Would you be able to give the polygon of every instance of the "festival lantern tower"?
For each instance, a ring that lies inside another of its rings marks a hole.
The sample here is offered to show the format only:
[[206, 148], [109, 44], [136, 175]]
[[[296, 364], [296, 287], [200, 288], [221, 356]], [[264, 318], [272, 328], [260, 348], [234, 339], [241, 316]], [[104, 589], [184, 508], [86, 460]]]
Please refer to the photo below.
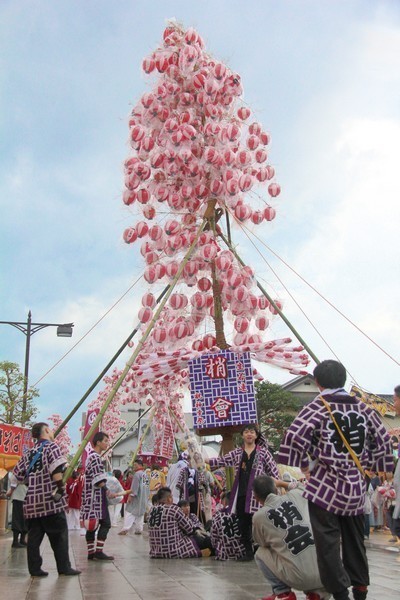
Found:
[[[170, 408], [168, 400], [173, 387], [180, 399], [189, 377], [188, 360], [201, 360], [204, 353], [218, 354], [222, 351], [250, 352], [258, 358], [300, 374], [309, 361], [301, 346], [289, 347], [290, 339], [268, 341], [264, 339], [270, 323], [281, 307], [279, 301], [270, 302], [265, 296], [258, 294], [253, 269], [240, 261], [231, 243], [231, 227], [243, 224], [258, 226], [275, 218], [275, 202], [280, 193], [280, 185], [274, 181], [275, 170], [268, 160], [270, 137], [241, 99], [243, 93], [240, 76], [208, 53], [200, 36], [193, 28], [185, 29], [171, 21], [164, 32], [162, 44], [142, 63], [143, 71], [154, 79], [152, 87], [133, 108], [129, 121], [129, 141], [132, 152], [124, 163], [125, 185], [123, 200], [135, 220], [122, 234], [126, 244], [139, 244], [144, 263], [144, 278], [150, 289], [143, 295], [138, 317], [144, 330], [152, 321], [156, 304], [155, 296], [150, 290], [158, 284], [173, 282], [176, 286], [140, 353], [123, 383], [126, 395], [138, 403], [139, 396], [148, 396], [147, 403], [155, 403], [155, 427], [161, 432]], [[226, 414], [230, 410], [229, 398], [224, 397], [213, 408], [227, 435]], [[177, 282], [175, 280], [185, 252], [192, 246], [197, 235], [198, 241]], [[215, 429], [206, 426], [198, 411], [197, 428], [200, 433], [216, 433]], [[228, 344], [225, 333], [227, 323], [233, 330], [232, 341]]]
[[[309, 361], [305, 348], [314, 360], [318, 360], [283, 314], [281, 301], [271, 298], [255, 277], [255, 270], [241, 259], [232, 243], [231, 228], [260, 226], [276, 217], [275, 203], [281, 188], [275, 181], [275, 170], [268, 160], [270, 136], [241, 99], [243, 91], [240, 76], [208, 53], [200, 35], [192, 28], [185, 30], [175, 22], [168, 22], [161, 45], [142, 63], [143, 71], [152, 78], [152, 86], [132, 109], [129, 120], [129, 141], [131, 152], [124, 164], [125, 188], [122, 199], [133, 220], [123, 233], [125, 243], [140, 247], [148, 290], [143, 294], [138, 315], [142, 335], [124, 369], [114, 372], [112, 385], [96, 399], [98, 412], [69, 468], [78, 462], [90, 437], [113, 403], [147, 403], [154, 435], [154, 454], [163, 455], [170, 444], [163, 433], [168, 430], [188, 432], [183, 418], [182, 401], [185, 390], [190, 383], [197, 433], [222, 432], [227, 450], [239, 418], [245, 418], [235, 411], [230, 395], [217, 391], [217, 395], [202, 416], [194, 396], [197, 392], [192, 380], [197, 361], [205, 361], [201, 370], [218, 386], [218, 379], [226, 380], [232, 369], [226, 361], [233, 359], [235, 384], [252, 386], [252, 379], [260, 375], [250, 365], [248, 356], [302, 375]], [[285, 321], [301, 345], [291, 346], [291, 339], [267, 340], [270, 321], [278, 316]], [[197, 451], [192, 437], [187, 443], [196, 464]], [[217, 429], [207, 425], [211, 413], [219, 420]], [[252, 400], [240, 390], [242, 405]], [[162, 293], [156, 299], [157, 288], [164, 285]], [[231, 426], [227, 413], [234, 416]]]

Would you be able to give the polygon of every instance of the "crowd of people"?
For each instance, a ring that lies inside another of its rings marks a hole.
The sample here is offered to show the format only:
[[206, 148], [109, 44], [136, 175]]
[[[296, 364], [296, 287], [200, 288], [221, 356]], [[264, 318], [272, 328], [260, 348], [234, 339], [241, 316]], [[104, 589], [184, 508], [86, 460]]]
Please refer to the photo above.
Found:
[[[255, 424], [245, 424], [242, 429], [243, 446], [216, 458], [208, 459], [207, 469], [193, 469], [185, 452], [167, 470], [156, 464], [147, 469], [140, 457], [135, 458], [132, 469], [107, 473], [102, 458], [110, 443], [105, 432], [96, 433], [84, 469], [75, 471], [65, 485], [63, 479], [66, 463], [47, 423], [37, 423], [31, 430], [36, 445], [21, 458], [10, 478], [10, 494], [13, 501], [13, 548], [27, 548], [29, 573], [36, 578], [48, 575], [42, 568], [40, 545], [45, 534], [49, 537], [59, 575], [79, 575], [80, 571], [71, 567], [68, 548], [68, 529], [80, 529], [85, 536], [88, 561], [114, 561], [104, 550], [110, 527], [121, 524], [120, 535], [141, 534], [147, 521], [150, 558], [198, 558], [212, 556], [219, 560], [254, 561], [272, 588], [272, 594], [262, 600], [296, 600], [295, 590], [303, 590], [308, 600], [349, 600], [351, 591], [354, 600], [366, 600], [369, 582], [368, 564], [364, 542], [372, 531], [388, 528], [392, 536], [389, 542], [396, 543], [400, 537], [400, 468], [395, 469], [391, 440], [377, 413], [343, 390], [347, 372], [339, 362], [328, 360], [317, 365], [313, 375], [321, 393], [301, 410], [285, 434], [276, 461]], [[299, 477], [281, 477], [277, 463], [298, 468]], [[233, 468], [234, 479], [231, 491], [225, 489], [223, 475], [227, 467]], [[394, 408], [400, 415], [400, 389], [398, 385], [394, 395]], [[208, 511], [206, 498], [211, 498], [212, 511]]]

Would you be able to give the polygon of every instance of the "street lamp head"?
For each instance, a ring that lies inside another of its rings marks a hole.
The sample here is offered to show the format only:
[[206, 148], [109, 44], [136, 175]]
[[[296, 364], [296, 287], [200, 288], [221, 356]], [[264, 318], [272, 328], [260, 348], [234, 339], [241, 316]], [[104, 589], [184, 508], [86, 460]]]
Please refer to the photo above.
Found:
[[74, 323], [69, 323], [71, 324], [67, 324], [59, 325], [57, 328], [57, 336], [60, 337], [71, 337], [72, 335]]

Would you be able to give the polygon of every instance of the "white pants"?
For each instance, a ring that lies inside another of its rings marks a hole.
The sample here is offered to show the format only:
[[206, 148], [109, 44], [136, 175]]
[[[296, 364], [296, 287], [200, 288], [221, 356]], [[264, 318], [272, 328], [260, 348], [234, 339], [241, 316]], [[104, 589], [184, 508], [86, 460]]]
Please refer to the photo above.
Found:
[[118, 504], [108, 506], [110, 516], [111, 524], [113, 527], [117, 526], [118, 522], [121, 518], [121, 515], [122, 503], [118, 503]]
[[79, 509], [75, 509], [69, 508], [66, 512], [66, 514], [68, 530], [80, 530], [80, 511]]
[[129, 531], [133, 525], [135, 525], [134, 529], [135, 533], [138, 532], [138, 533], [143, 531], [144, 517], [144, 515], [140, 516], [136, 516], [129, 512], [125, 510], [124, 517], [123, 531]]

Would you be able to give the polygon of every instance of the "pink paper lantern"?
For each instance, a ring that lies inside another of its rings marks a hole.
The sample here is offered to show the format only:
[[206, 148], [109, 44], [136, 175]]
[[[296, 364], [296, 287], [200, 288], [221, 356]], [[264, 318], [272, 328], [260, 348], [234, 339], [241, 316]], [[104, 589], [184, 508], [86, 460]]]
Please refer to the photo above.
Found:
[[244, 333], [248, 330], [249, 326], [249, 321], [247, 318], [243, 317], [237, 317], [234, 322], [234, 326], [235, 330], [239, 333]]
[[217, 247], [213, 244], [207, 244], [203, 246], [202, 246], [200, 250], [200, 255], [204, 260], [209, 262], [213, 260], [217, 255]]
[[256, 326], [259, 330], [263, 331], [267, 329], [269, 325], [269, 320], [264, 316], [261, 316], [257, 317], [255, 322]]
[[243, 174], [239, 179], [238, 184], [241, 191], [244, 192], [248, 191], [252, 186], [253, 182], [252, 177], [248, 174]]
[[211, 289], [212, 285], [211, 281], [207, 278], [206, 277], [202, 277], [202, 278], [198, 280], [197, 285], [200, 291], [205, 292], [209, 291]]
[[258, 149], [255, 154], [255, 158], [258, 163], [262, 163], [266, 161], [268, 156], [267, 155], [266, 151], [262, 149]]
[[274, 218], [275, 220], [276, 213], [275, 209], [274, 209], [271, 207], [266, 207], [264, 210], [264, 216], [265, 220], [270, 221], [272, 221]]
[[152, 265], [150, 265], [145, 268], [144, 273], [144, 278], [149, 284], [154, 283], [157, 279], [157, 275], [155, 267]]
[[147, 235], [149, 228], [146, 222], [142, 221], [137, 223], [136, 228], [137, 234], [139, 238], [143, 238], [146, 234]]
[[140, 309], [138, 314], [139, 320], [143, 323], [147, 323], [152, 319], [153, 313], [153, 312], [150, 307], [147, 306]]
[[156, 213], [156, 211], [154, 207], [150, 206], [144, 206], [142, 210], [143, 214], [143, 215], [146, 219], [151, 220], [155, 217]]
[[251, 112], [249, 108], [245, 107], [242, 107], [238, 109], [237, 114], [240, 119], [244, 121], [245, 120], [250, 116]]
[[148, 233], [150, 238], [154, 241], [158, 240], [162, 237], [163, 231], [161, 227], [157, 225], [155, 225], [150, 228]]
[[260, 124], [256, 122], [255, 122], [251, 124], [250, 124], [248, 129], [250, 134], [258, 136], [260, 136], [261, 132], [262, 132], [262, 128]]
[[247, 299], [249, 294], [247, 289], [244, 285], [240, 285], [235, 289], [233, 293], [233, 297], [239, 302], [244, 303], [242, 302], [246, 302]]
[[128, 244], [135, 242], [138, 236], [137, 237], [137, 232], [135, 228], [129, 227], [124, 230], [123, 237], [124, 241]]
[[150, 197], [150, 195], [147, 189], [143, 188], [142, 188], [137, 191], [137, 199], [141, 204], [145, 204], [149, 201]]
[[268, 308], [270, 304], [268, 300], [265, 296], [260, 296], [258, 299], [258, 305], [261, 310], [264, 310]]
[[260, 143], [260, 139], [258, 136], [254, 135], [250, 135], [248, 139], [247, 140], [247, 147], [251, 150], [253, 151], [256, 150]]
[[251, 220], [255, 225], [260, 224], [264, 219], [264, 212], [262, 211], [254, 211], [251, 216]]
[[156, 300], [153, 294], [151, 293], [147, 293], [142, 296], [142, 303], [143, 307], [149, 307], [153, 309], [154, 308], [156, 304]]
[[190, 301], [193, 307], [197, 309], [203, 309], [206, 305], [206, 297], [203, 293], [199, 292], [197, 292], [191, 297]]
[[235, 211], [235, 216], [239, 221], [243, 222], [247, 220], [251, 217], [252, 213], [252, 211], [250, 207], [246, 205], [241, 204], [236, 206]]
[[203, 341], [201, 340], [195, 340], [192, 344], [192, 349], [198, 352], [199, 352], [203, 351], [204, 347]]
[[178, 263], [176, 261], [172, 261], [166, 265], [166, 276], [167, 274], [168, 278], [173, 279], [176, 275], [178, 271], [179, 267]]
[[234, 271], [232, 273], [228, 273], [227, 280], [228, 286], [232, 289], [234, 289], [241, 285], [243, 280], [240, 274]]
[[125, 190], [123, 193], [123, 203], [128, 206], [134, 203], [137, 197], [137, 193], [131, 190]]
[[151, 58], [145, 58], [142, 63], [142, 65], [143, 71], [149, 74], [155, 69], [155, 61]]
[[281, 189], [279, 185], [275, 183], [271, 183], [268, 187], [268, 194], [269, 192], [270, 196], [275, 197], [279, 195], [281, 190]]
[[207, 349], [210, 349], [215, 346], [216, 342], [216, 337], [211, 334], [207, 334], [203, 339], [203, 347]]
[[165, 232], [168, 236], [177, 234], [180, 230], [180, 225], [178, 221], [174, 220], [170, 220], [166, 222], [164, 226], [164, 230]]

